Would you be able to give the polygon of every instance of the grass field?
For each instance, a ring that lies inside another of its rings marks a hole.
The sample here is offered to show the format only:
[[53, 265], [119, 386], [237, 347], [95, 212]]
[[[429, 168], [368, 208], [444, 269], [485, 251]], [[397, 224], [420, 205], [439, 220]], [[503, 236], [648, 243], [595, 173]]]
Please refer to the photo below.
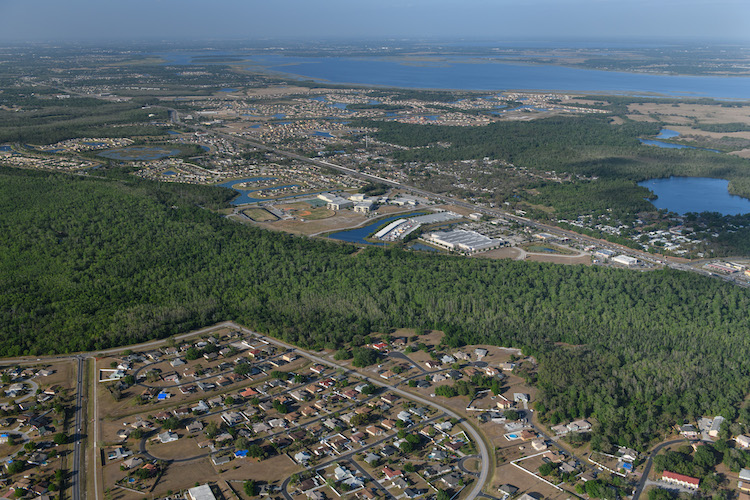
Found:
[[545, 253], [553, 255], [573, 255], [574, 253], [567, 249], [554, 245], [543, 243], [536, 242], [524, 245], [520, 246], [528, 252], [537, 253]]

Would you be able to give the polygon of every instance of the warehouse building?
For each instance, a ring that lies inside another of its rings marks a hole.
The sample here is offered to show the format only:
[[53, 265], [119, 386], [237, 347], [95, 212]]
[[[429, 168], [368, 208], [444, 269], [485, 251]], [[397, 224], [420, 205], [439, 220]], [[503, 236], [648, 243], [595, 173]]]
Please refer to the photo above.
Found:
[[478, 233], [474, 231], [457, 229], [450, 231], [440, 231], [431, 233], [426, 236], [427, 241], [441, 247], [451, 250], [466, 253], [474, 253], [500, 247], [504, 245], [504, 241], [499, 239], [493, 239]]
[[612, 258], [612, 262], [624, 265], [630, 267], [637, 265], [639, 261], [636, 258], [625, 255], [619, 255]]

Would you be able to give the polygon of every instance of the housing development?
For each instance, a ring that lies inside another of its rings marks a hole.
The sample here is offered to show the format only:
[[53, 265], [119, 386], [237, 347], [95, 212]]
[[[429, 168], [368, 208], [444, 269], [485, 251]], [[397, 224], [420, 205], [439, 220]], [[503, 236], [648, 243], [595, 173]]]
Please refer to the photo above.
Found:
[[[259, 54], [95, 49], [84, 51], [43, 46], [22, 54], [8, 47], [0, 55], [20, 68], [0, 86], [0, 169], [11, 191], [25, 182], [74, 194], [42, 209], [21, 210], [34, 196], [8, 201], [3, 283], [8, 351], [0, 362], [0, 497], [49, 500], [245, 500], [259, 496], [277, 500], [392, 499], [459, 500], [677, 499], [698, 496], [720, 500], [750, 500], [750, 408], [747, 404], [744, 294], [750, 286], [749, 221], [746, 215], [661, 209], [647, 182], [696, 175], [725, 176], [733, 194], [747, 194], [746, 163], [750, 155], [750, 119], [745, 102], [541, 91], [439, 91], [321, 83], [246, 65]], [[46, 323], [82, 341], [64, 345], [28, 340]], [[102, 256], [113, 241], [128, 249], [153, 238], [159, 251], [135, 252], [113, 262]], [[44, 273], [26, 271], [29, 255], [44, 255]], [[125, 217], [113, 231], [100, 215]], [[702, 388], [716, 380], [731, 381], [711, 392]], [[695, 298], [695, 290], [711, 290], [712, 296]], [[415, 56], [408, 65], [435, 63]], [[71, 215], [84, 204], [90, 216]], [[136, 290], [117, 286], [133, 278]]]

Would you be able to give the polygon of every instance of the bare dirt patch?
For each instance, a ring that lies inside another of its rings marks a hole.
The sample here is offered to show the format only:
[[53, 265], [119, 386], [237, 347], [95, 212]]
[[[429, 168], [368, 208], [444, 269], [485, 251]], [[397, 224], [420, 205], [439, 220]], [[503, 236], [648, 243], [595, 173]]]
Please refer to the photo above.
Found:
[[496, 249], [472, 256], [478, 258], [499, 259], [512, 259], [516, 260], [522, 255], [522, 251], [520, 249], [513, 247], [505, 247]]
[[551, 255], [532, 253], [527, 253], [527, 258], [525, 260], [543, 262], [548, 262], [558, 264], [578, 264], [591, 265], [591, 256], [587, 254], [579, 255]]

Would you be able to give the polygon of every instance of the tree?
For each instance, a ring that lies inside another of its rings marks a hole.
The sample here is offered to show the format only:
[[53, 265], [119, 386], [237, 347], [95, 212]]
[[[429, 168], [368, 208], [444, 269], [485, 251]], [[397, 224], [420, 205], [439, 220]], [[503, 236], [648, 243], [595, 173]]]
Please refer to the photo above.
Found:
[[68, 442], [68, 437], [65, 433], [59, 432], [61, 433], [56, 433], [53, 438], [54, 443], [58, 445], [62, 445]]
[[366, 395], [371, 395], [377, 392], [378, 391], [378, 387], [372, 384], [368, 384], [362, 389], [362, 393]]
[[357, 414], [352, 417], [350, 421], [350, 424], [355, 427], [367, 424], [369, 420], [369, 415], [364, 413], [360, 414]]
[[24, 462], [20, 460], [13, 460], [8, 466], [8, 471], [11, 475], [16, 474], [24, 470]]
[[334, 359], [337, 360], [347, 360], [352, 358], [353, 354], [347, 349], [339, 349], [334, 355]]
[[245, 494], [251, 497], [254, 496], [258, 495], [258, 492], [256, 484], [254, 480], [250, 479], [250, 480], [245, 481], [243, 489], [244, 489]]
[[247, 363], [239, 363], [234, 367], [233, 371], [235, 374], [242, 375], [242, 376], [247, 375], [251, 373], [252, 369], [251, 365]]
[[358, 347], [353, 349], [353, 356], [352, 365], [356, 367], [366, 367], [376, 363], [378, 359], [378, 352], [373, 349], [368, 348], [364, 347]]
[[508, 421], [509, 420], [514, 421], [519, 419], [520, 417], [519, 413], [517, 411], [510, 409], [511, 410], [506, 410], [504, 411], [504, 415]]
[[228, 406], [230, 406], [234, 405], [235, 402], [234, 397], [230, 396], [227, 396], [224, 401], [224, 404]]
[[450, 500], [451, 497], [450, 496], [445, 490], [438, 490], [437, 496], [437, 500]]
[[172, 430], [177, 429], [180, 425], [180, 419], [175, 416], [170, 416], [170, 417], [164, 420], [162, 426], [167, 429]]
[[206, 426], [205, 431], [204, 431], [207, 437], [211, 439], [215, 437], [218, 433], [219, 431], [219, 427], [216, 422], [212, 421], [210, 421]]
[[402, 453], [407, 454], [409, 454], [413, 452], [415, 447], [413, 446], [415, 445], [408, 441], [404, 441], [400, 443], [399, 447]]
[[555, 469], [555, 467], [550, 463], [543, 463], [539, 468], [538, 470], [540, 475], [543, 476], [549, 476]]
[[243, 436], [240, 436], [235, 439], [234, 444], [235, 448], [242, 450], [243, 449], [247, 449], [247, 446], [248, 448], [250, 442], [247, 438]]

